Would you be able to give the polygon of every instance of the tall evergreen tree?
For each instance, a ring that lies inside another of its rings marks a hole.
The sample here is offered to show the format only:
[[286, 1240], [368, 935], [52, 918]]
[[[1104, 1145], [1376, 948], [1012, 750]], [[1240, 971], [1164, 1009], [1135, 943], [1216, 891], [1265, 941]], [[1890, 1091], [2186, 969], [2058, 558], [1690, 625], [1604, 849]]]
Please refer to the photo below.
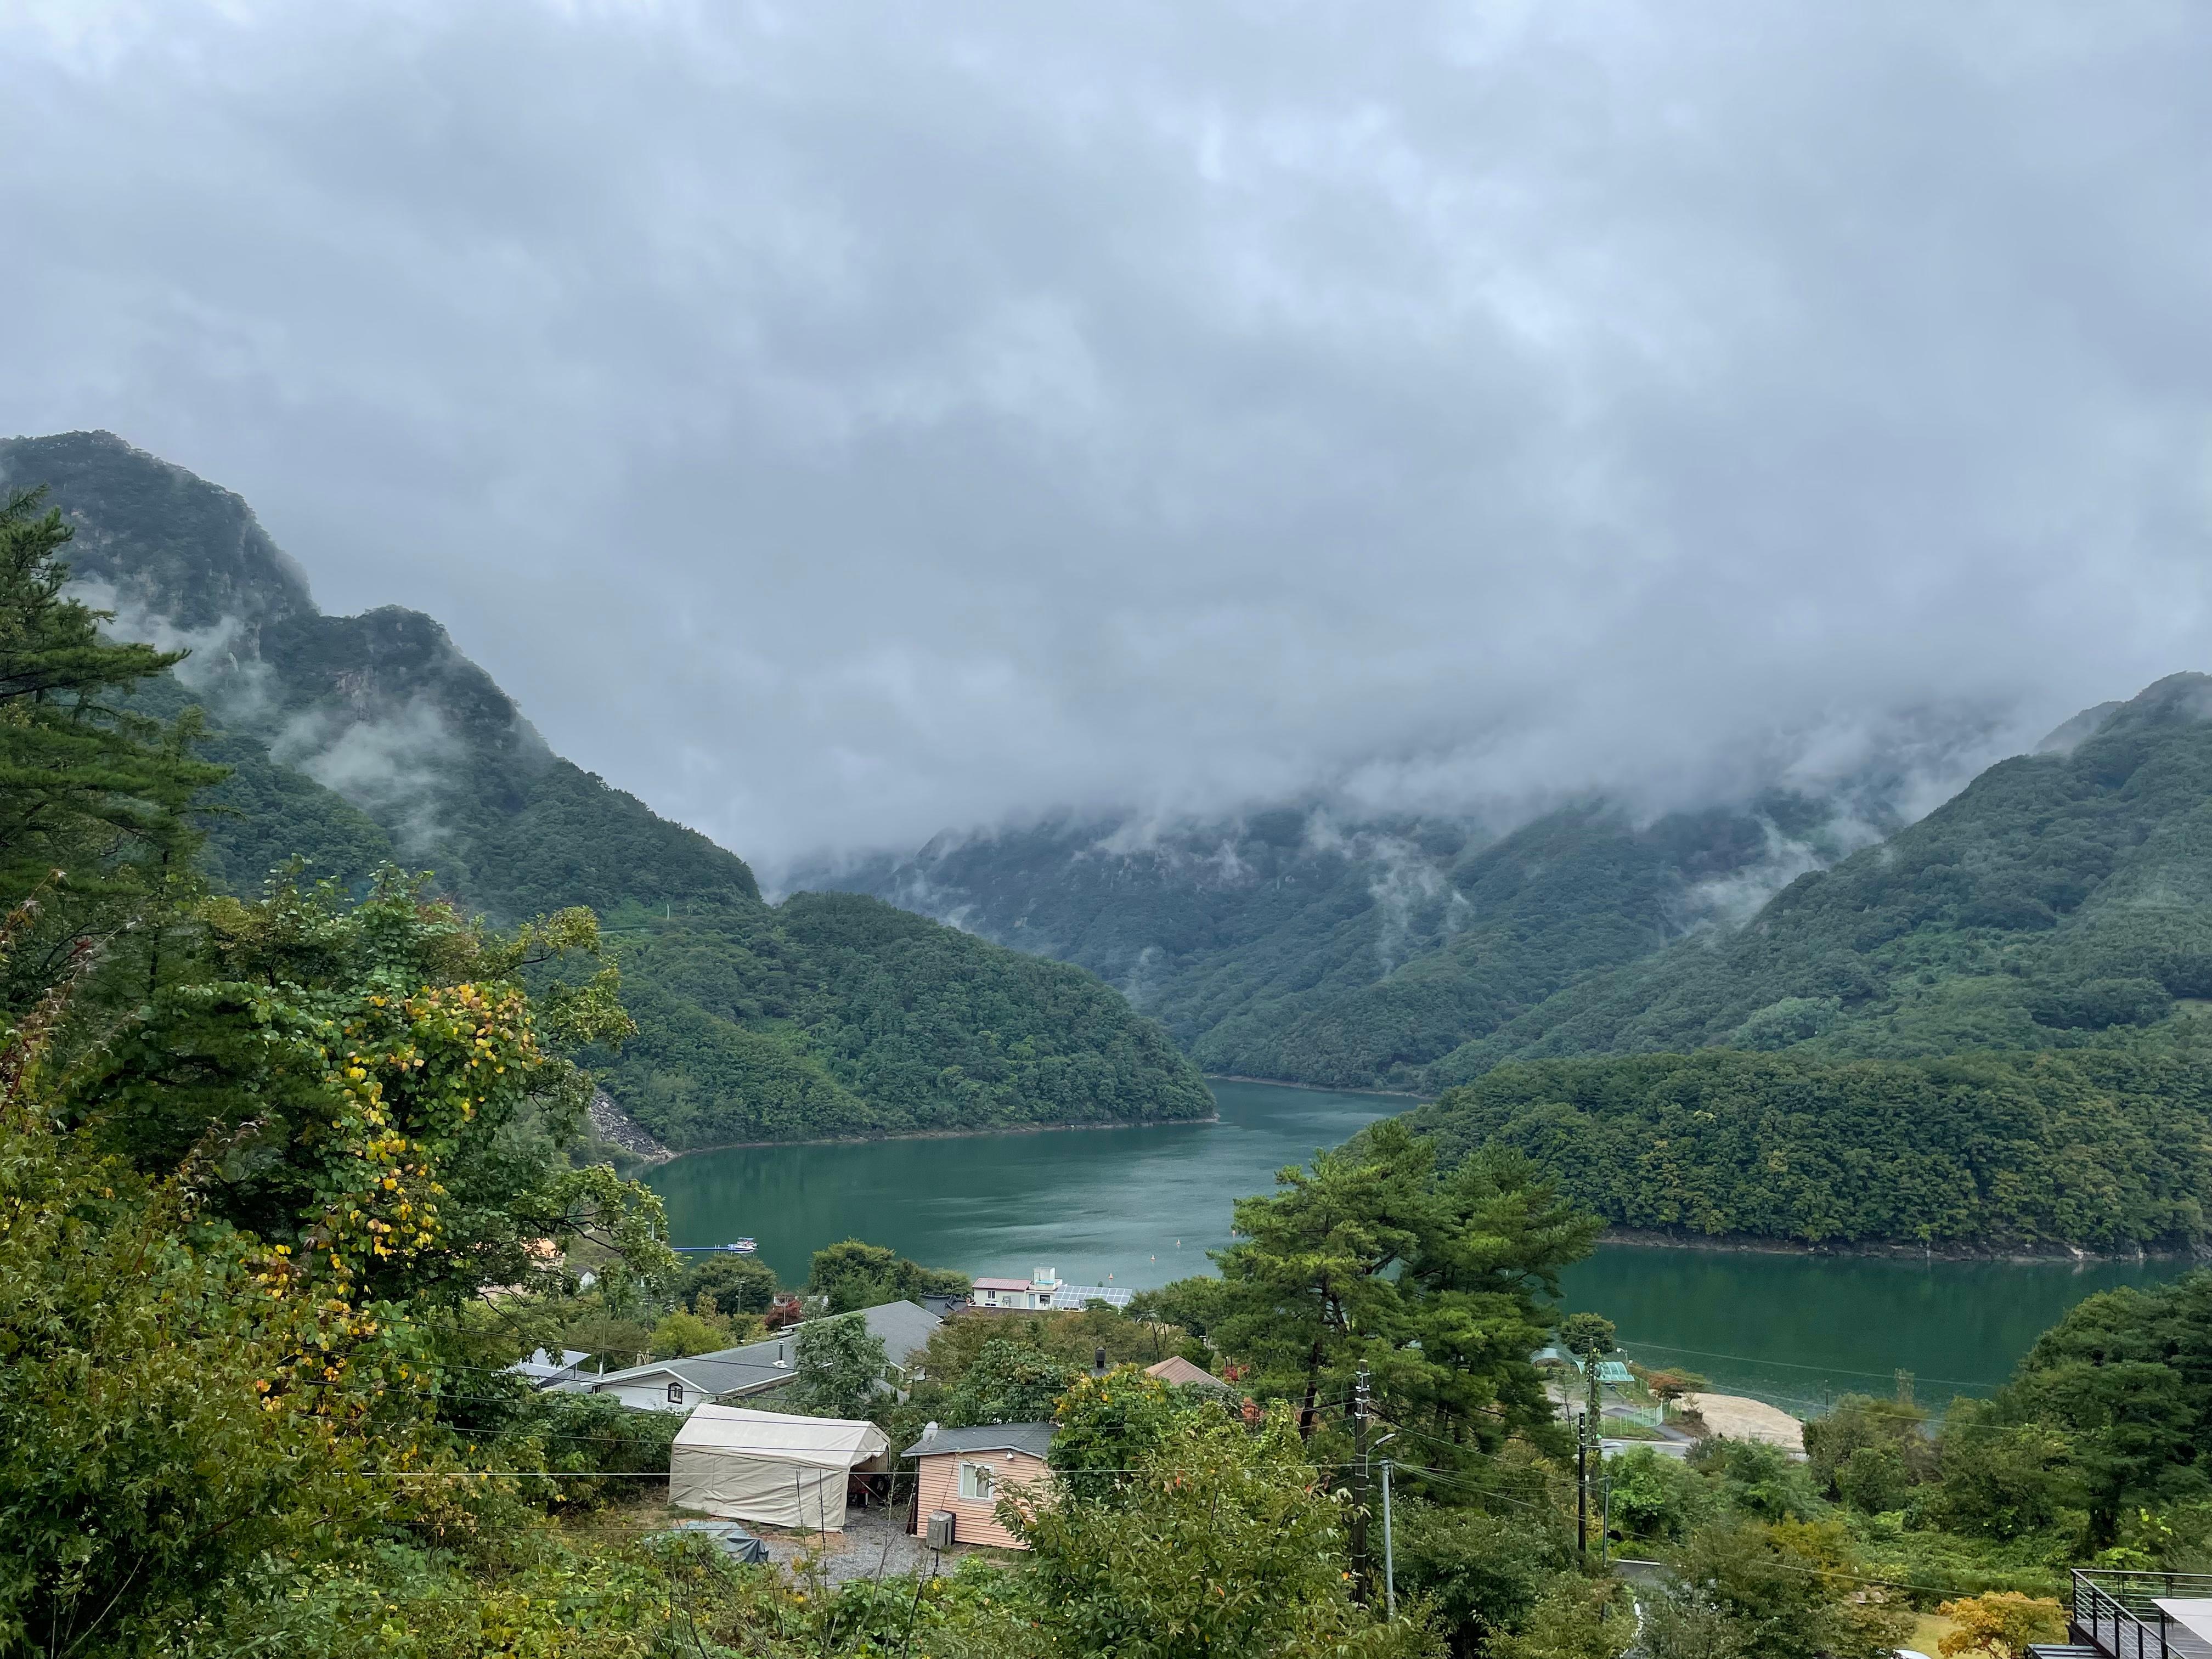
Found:
[[182, 661], [185, 653], [102, 638], [99, 624], [110, 617], [68, 596], [69, 568], [58, 556], [73, 533], [57, 510], [39, 511], [43, 492], [30, 489], [0, 499], [0, 902], [12, 907], [34, 896], [38, 903], [12, 954], [0, 995], [11, 1011], [24, 1008], [52, 984], [80, 945], [133, 933], [149, 941], [141, 957], [157, 948], [164, 908], [190, 890], [198, 834], [187, 813], [194, 792], [222, 779], [223, 769], [194, 759], [189, 745], [199, 731], [197, 710], [167, 724], [120, 706], [133, 685]]
[[1368, 1365], [1382, 1408], [1442, 1455], [1495, 1449], [1510, 1432], [1548, 1433], [1552, 1413], [1529, 1358], [1552, 1327], [1559, 1269], [1589, 1251], [1598, 1224], [1568, 1204], [1523, 1161], [1510, 1154], [1481, 1154], [1440, 1177], [1430, 1144], [1390, 1120], [1305, 1169], [1280, 1171], [1277, 1194], [1240, 1200], [1233, 1211], [1237, 1243], [1218, 1255], [1223, 1282], [1210, 1332], [1225, 1351], [1256, 1362], [1258, 1389], [1298, 1400], [1302, 1430], [1310, 1436], [1326, 1410], [1348, 1395], [1358, 1368]]

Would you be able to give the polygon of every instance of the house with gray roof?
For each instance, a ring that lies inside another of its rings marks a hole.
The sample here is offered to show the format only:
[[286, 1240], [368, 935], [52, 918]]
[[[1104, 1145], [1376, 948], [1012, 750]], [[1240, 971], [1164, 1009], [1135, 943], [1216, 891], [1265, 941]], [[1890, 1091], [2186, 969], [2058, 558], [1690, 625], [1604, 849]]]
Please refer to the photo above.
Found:
[[[790, 1381], [794, 1374], [797, 1332], [805, 1328], [802, 1323], [772, 1339], [695, 1356], [657, 1361], [599, 1375], [584, 1374], [554, 1387], [559, 1391], [611, 1395], [627, 1406], [640, 1409], [684, 1412], [710, 1401], [725, 1402], [764, 1394]], [[884, 1345], [890, 1365], [902, 1371], [910, 1370], [942, 1319], [913, 1303], [900, 1301], [836, 1317], [858, 1317]]]
[[936, 1520], [950, 1516], [952, 1542], [1015, 1549], [1030, 1547], [998, 1513], [1000, 1500], [1010, 1498], [1024, 1507], [1050, 1501], [1051, 1472], [1047, 1460], [1055, 1428], [1051, 1422], [1026, 1422], [945, 1429], [933, 1421], [902, 1455], [915, 1457], [917, 1464], [917, 1514]]

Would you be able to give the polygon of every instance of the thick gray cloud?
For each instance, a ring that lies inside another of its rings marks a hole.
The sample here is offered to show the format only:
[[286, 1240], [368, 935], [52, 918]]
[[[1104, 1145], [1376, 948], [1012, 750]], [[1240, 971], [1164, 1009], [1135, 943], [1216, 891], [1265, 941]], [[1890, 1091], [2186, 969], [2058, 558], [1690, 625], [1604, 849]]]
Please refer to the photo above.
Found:
[[4, 430], [105, 426], [248, 495], [334, 611], [398, 601], [439, 614], [568, 755], [755, 856], [890, 842], [1061, 802], [1214, 804], [1332, 781], [1374, 799], [1437, 801], [1607, 783], [1691, 794], [1779, 755], [1820, 770], [1969, 710], [2009, 736], [2212, 656], [2211, 12], [2185, 4], [1341, 3], [883, 4], [486, 0], [0, 0]]

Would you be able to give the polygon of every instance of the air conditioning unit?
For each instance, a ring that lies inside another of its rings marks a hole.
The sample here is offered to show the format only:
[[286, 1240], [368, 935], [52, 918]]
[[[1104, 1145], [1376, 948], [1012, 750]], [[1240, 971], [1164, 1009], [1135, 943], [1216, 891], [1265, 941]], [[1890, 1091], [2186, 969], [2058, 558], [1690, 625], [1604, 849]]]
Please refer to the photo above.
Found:
[[927, 1521], [926, 1542], [929, 1548], [940, 1550], [951, 1547], [956, 1540], [957, 1513], [951, 1510], [940, 1510], [932, 1513]]

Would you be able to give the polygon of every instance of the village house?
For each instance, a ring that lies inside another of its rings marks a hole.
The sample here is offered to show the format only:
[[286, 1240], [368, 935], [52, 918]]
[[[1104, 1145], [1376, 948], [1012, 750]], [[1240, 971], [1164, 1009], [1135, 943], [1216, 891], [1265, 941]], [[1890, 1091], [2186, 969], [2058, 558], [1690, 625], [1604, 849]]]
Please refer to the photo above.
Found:
[[1234, 1390], [1228, 1382], [1180, 1355], [1176, 1355], [1145, 1367], [1145, 1374], [1175, 1386], [1195, 1386], [1232, 1395]]
[[[575, 1372], [550, 1385], [548, 1391], [610, 1395], [632, 1408], [682, 1413], [709, 1401], [725, 1401], [766, 1394], [793, 1379], [799, 1325], [762, 1341], [685, 1358], [659, 1360], [600, 1374]], [[913, 1303], [900, 1301], [867, 1309], [854, 1316], [862, 1319], [871, 1334], [883, 1341], [890, 1364], [900, 1371], [910, 1370], [942, 1319]]]
[[1127, 1306], [1133, 1297], [1131, 1291], [1109, 1286], [1064, 1284], [1053, 1267], [1039, 1267], [1029, 1279], [1000, 1277], [976, 1277], [968, 1303], [973, 1308], [1003, 1310], [1079, 1310], [1092, 1301], [1102, 1302], [1116, 1308]]
[[1051, 1422], [1036, 1422], [945, 1429], [933, 1422], [903, 1455], [917, 1460], [916, 1528], [922, 1530], [933, 1516], [951, 1516], [951, 1542], [1022, 1549], [1028, 1547], [998, 1519], [995, 1505], [1002, 1494], [1045, 1491], [1050, 1472], [1046, 1459], [1054, 1430]]

